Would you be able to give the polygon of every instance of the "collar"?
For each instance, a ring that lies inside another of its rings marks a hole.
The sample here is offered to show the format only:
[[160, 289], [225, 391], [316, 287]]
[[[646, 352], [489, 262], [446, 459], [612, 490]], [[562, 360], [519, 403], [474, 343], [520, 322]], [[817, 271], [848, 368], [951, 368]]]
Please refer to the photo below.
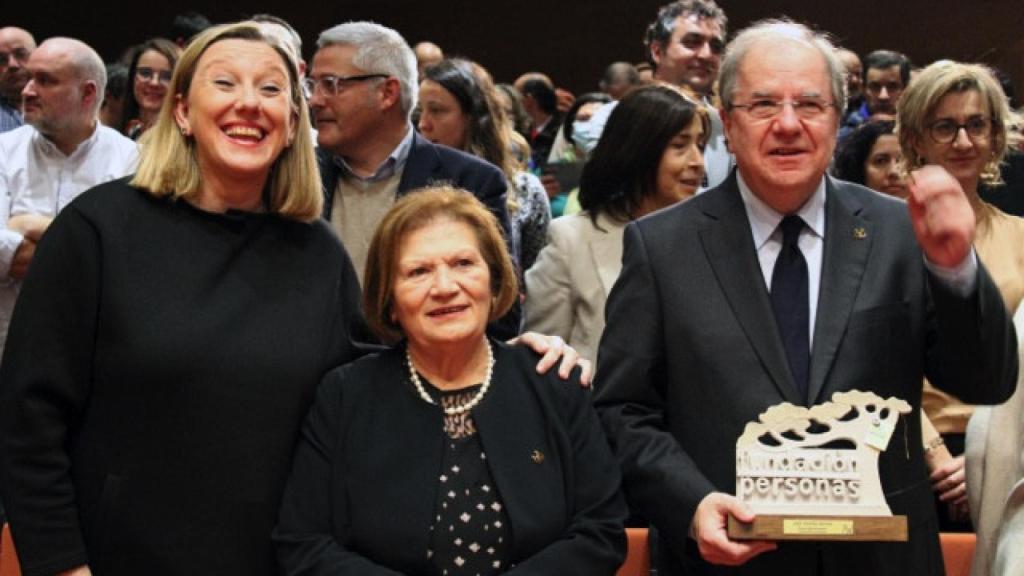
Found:
[[396, 147], [390, 154], [377, 168], [372, 174], [366, 177], [361, 177], [355, 174], [350, 167], [341, 156], [334, 155], [334, 163], [341, 169], [343, 178], [369, 183], [387, 179], [403, 171], [411, 150], [415, 132], [411, 124], [409, 124], [405, 135]]
[[[738, 186], [750, 224], [756, 249], [760, 250], [774, 232], [785, 215], [779, 213], [769, 206], [753, 193], [737, 169], [736, 173]], [[802, 218], [809, 229], [820, 238], [824, 238], [825, 221], [826, 181], [824, 175], [816, 189], [796, 213]]]
[[33, 127], [32, 144], [47, 156], [53, 157], [53, 156], [70, 159], [84, 155], [91, 149], [94, 143], [98, 140], [100, 131], [100, 122], [97, 120], [91, 135], [78, 144], [74, 151], [70, 154], [66, 155], [48, 138]]

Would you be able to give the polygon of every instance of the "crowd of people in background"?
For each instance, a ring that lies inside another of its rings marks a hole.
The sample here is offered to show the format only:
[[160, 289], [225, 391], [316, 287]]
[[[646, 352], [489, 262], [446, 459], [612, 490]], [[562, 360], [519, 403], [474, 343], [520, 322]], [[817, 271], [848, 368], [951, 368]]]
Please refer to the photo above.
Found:
[[[495, 79], [483, 63], [372, 22], [347, 22], [321, 31], [311, 52], [289, 22], [268, 13], [217, 26], [195, 12], [180, 15], [166, 36], [147, 39], [106, 64], [92, 47], [72, 37], [37, 38], [19, 26], [0, 26], [0, 492], [25, 574], [482, 574], [614, 574], [625, 553], [624, 525], [650, 526], [659, 574], [711, 573], [711, 565], [746, 565], [749, 574], [941, 574], [938, 531], [976, 532], [974, 576], [1008, 576], [1024, 568], [1024, 408], [1013, 325], [1024, 326], [1024, 121], [1009, 78], [981, 63], [918, 63], [888, 46], [861, 55], [790, 19], [762, 21], [730, 37], [726, 12], [712, 0], [679, 0], [661, 7], [644, 33], [645, 62], [610, 62], [590, 93], [572, 94], [540, 69]], [[719, 445], [773, 403], [812, 405], [853, 387], [901, 397], [914, 407], [897, 456], [883, 455], [883, 479], [894, 511], [911, 516], [910, 541], [904, 545], [738, 542], [724, 532], [727, 515], [749, 522], [751, 510], [733, 496], [731, 447]]]

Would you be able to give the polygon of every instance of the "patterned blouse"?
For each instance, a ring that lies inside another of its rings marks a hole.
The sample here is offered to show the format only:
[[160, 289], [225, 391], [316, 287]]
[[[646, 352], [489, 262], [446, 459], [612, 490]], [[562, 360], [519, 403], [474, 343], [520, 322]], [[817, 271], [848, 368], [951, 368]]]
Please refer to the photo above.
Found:
[[[462, 414], [444, 415], [445, 447], [438, 487], [434, 521], [431, 527], [430, 544], [427, 554], [434, 568], [434, 574], [445, 576], [452, 575], [485, 576], [503, 573], [512, 567], [507, 561], [509, 533], [508, 517], [488, 467], [487, 460], [470, 411]], [[429, 394], [444, 407], [464, 405], [479, 392], [480, 385], [449, 392], [439, 390], [423, 379]]]
[[[523, 171], [516, 174], [512, 184], [516, 197], [517, 208], [509, 213], [512, 223], [513, 245], [519, 246], [520, 281], [522, 281], [522, 275], [532, 266], [547, 240], [547, 229], [551, 219], [551, 209], [546, 192], [538, 177], [528, 172]], [[526, 285], [521, 282], [524, 290]]]

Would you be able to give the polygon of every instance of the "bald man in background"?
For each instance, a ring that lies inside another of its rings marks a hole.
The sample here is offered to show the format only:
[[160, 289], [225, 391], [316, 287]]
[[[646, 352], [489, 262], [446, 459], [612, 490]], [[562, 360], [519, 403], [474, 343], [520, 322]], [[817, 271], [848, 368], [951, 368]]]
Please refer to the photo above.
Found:
[[104, 95], [106, 72], [104, 63], [94, 50], [80, 41], [68, 38], [52, 38], [40, 45], [24, 63], [28, 79], [22, 91], [25, 125], [0, 135], [0, 353], [5, 342], [8, 325], [22, 279], [27, 272], [37, 244], [55, 215], [82, 192], [98, 184], [127, 175], [134, 170], [138, 157], [135, 143], [98, 122], [98, 111]]

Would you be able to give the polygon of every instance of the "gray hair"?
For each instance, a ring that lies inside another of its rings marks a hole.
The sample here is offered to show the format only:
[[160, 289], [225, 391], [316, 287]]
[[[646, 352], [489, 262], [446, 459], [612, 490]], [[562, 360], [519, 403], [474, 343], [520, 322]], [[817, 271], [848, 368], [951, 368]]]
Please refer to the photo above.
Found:
[[763, 41], [772, 41], [787, 40], [800, 42], [818, 51], [825, 61], [830, 80], [832, 96], [838, 119], [846, 108], [847, 98], [845, 76], [845, 68], [837, 56], [836, 48], [825, 34], [816, 32], [802, 24], [787, 20], [770, 19], [760, 21], [741, 31], [728, 45], [720, 68], [719, 79], [720, 98], [726, 111], [731, 109], [740, 65], [752, 48]]
[[356, 52], [352, 59], [352, 64], [369, 73], [386, 74], [396, 78], [400, 85], [401, 109], [407, 119], [416, 105], [418, 93], [418, 75], [415, 54], [403, 37], [396, 30], [371, 22], [346, 22], [323, 31], [318, 38], [317, 45], [319, 49], [334, 45], [346, 45], [356, 47]]

